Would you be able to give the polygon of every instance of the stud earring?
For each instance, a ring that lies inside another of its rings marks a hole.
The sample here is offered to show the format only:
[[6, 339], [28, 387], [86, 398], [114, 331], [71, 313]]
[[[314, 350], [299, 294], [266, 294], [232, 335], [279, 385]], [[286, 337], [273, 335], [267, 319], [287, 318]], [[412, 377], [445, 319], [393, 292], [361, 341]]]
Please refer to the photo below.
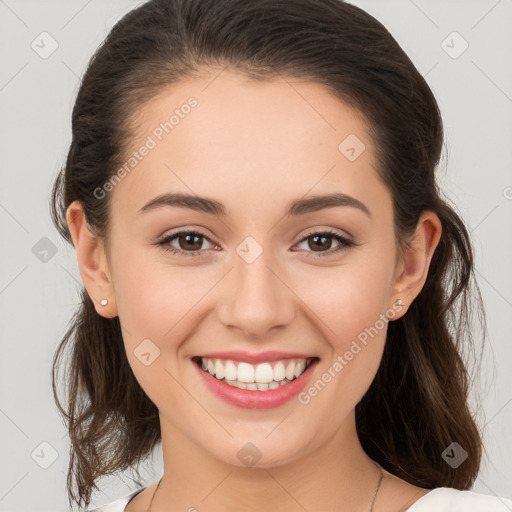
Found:
[[399, 298], [396, 302], [397, 305], [399, 306], [403, 306], [403, 301], [400, 299]]
[[106, 299], [102, 299], [100, 303], [102, 306], [106, 306], [108, 302], [108, 300]]

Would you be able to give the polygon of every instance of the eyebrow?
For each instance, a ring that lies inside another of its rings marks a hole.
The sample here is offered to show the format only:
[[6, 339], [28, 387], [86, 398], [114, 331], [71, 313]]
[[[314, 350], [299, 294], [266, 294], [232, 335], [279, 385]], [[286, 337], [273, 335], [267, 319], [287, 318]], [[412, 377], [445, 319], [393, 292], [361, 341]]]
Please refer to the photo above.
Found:
[[[227, 216], [227, 209], [223, 204], [213, 199], [199, 196], [176, 193], [166, 193], [158, 196], [151, 200], [139, 210], [139, 214], [157, 209], [165, 206], [187, 208], [196, 211], [223, 217]], [[340, 193], [335, 193], [327, 195], [315, 196], [296, 200], [289, 204], [285, 213], [285, 217], [298, 216], [328, 208], [349, 206], [358, 209], [371, 218], [372, 214], [366, 205], [354, 197]]]

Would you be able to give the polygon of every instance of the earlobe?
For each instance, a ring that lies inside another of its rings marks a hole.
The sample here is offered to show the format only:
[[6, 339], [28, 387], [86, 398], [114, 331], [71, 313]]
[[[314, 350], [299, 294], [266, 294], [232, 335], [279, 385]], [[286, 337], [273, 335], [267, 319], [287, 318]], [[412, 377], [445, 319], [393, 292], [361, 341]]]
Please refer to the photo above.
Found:
[[[404, 246], [400, 267], [400, 274], [397, 278], [393, 290], [393, 296], [397, 296], [402, 297], [405, 304], [411, 304], [421, 291], [426, 281], [431, 261], [442, 234], [442, 224], [435, 212], [429, 210], [425, 210], [418, 221], [415, 234], [409, 244]], [[401, 315], [406, 314], [406, 308]]]
[[[103, 317], [110, 318], [117, 316], [117, 309], [115, 304], [113, 287], [102, 240], [97, 238], [92, 234], [86, 221], [80, 201], [75, 201], [69, 205], [66, 214], [66, 218], [77, 256], [77, 262], [84, 285], [95, 306], [97, 313]], [[108, 299], [107, 303], [102, 303], [103, 299]]]

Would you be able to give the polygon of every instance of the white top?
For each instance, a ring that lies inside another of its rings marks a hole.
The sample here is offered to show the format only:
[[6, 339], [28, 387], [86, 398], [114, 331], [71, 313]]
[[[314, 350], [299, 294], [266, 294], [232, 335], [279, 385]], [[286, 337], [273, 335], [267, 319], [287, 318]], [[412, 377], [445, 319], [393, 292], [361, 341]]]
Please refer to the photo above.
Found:
[[[423, 496], [404, 512], [512, 512], [512, 499], [487, 495], [465, 490], [463, 491], [451, 488], [442, 487], [433, 489]], [[142, 492], [145, 488], [141, 488], [129, 494], [99, 508], [89, 510], [89, 512], [124, 512], [126, 506], [138, 493]]]

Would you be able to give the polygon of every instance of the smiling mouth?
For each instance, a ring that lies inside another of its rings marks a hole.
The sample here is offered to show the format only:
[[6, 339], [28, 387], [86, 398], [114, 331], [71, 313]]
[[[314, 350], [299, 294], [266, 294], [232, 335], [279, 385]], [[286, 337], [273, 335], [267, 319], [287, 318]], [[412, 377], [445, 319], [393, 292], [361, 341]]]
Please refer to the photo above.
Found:
[[202, 371], [208, 373], [213, 377], [231, 386], [242, 389], [258, 391], [265, 391], [276, 389], [289, 383], [301, 376], [313, 363], [320, 359], [317, 357], [302, 359], [297, 358], [293, 359], [286, 359], [262, 363], [255, 365], [245, 362], [226, 359], [210, 358], [204, 358], [197, 356], [192, 358]]

